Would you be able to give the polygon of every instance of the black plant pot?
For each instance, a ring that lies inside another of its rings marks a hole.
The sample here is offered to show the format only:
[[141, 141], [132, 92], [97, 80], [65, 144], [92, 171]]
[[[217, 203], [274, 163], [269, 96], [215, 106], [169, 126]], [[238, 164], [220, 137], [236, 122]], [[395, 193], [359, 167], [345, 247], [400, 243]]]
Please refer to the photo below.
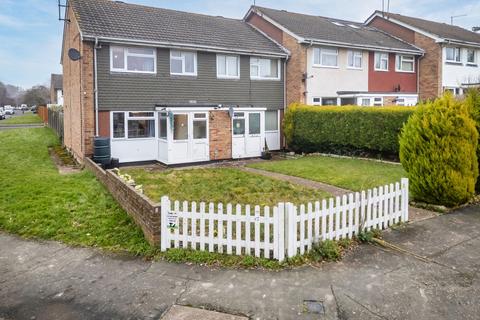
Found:
[[268, 151], [263, 151], [261, 154], [261, 159], [268, 160], [270, 160], [272, 158], [272, 154]]

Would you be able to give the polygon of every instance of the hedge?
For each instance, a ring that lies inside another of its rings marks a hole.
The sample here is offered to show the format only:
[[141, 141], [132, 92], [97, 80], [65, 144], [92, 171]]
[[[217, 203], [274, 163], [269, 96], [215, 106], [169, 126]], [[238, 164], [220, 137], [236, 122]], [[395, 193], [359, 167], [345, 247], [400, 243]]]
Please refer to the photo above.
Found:
[[404, 124], [415, 111], [415, 107], [372, 107], [350, 106], [310, 106], [298, 104], [291, 104], [287, 110], [284, 120], [284, 130], [288, 146], [292, 151], [309, 153], [316, 152], [342, 153], [358, 154], [363, 152], [390, 156], [398, 158], [399, 146], [398, 137]]

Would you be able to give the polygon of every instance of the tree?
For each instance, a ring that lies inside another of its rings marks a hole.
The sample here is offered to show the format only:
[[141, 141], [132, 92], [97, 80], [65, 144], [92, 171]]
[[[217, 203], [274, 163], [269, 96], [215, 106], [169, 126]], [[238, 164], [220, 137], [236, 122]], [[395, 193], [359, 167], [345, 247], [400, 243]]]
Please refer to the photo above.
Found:
[[431, 101], [420, 104], [416, 111], [409, 119], [402, 130], [400, 138], [400, 161], [407, 172], [410, 180], [410, 189], [414, 198], [421, 201], [449, 206], [455, 206], [466, 202], [475, 194], [475, 185], [478, 175], [478, 165], [476, 153], [478, 138], [478, 133], [466, 102], [456, 100], [448, 93], [432, 102]]
[[45, 86], [41, 85], [37, 86], [34, 86], [30, 89], [27, 90], [23, 96], [22, 101], [24, 103], [31, 106], [32, 105], [43, 105], [48, 103], [50, 98], [50, 93], [49, 89]]

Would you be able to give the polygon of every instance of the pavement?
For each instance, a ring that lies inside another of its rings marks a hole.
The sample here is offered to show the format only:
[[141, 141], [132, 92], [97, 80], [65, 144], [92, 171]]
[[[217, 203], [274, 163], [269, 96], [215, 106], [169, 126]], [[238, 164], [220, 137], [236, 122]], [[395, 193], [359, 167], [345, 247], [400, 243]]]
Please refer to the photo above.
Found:
[[[216, 269], [193, 265], [152, 262], [126, 256], [112, 255], [90, 248], [73, 248], [57, 242], [26, 240], [0, 232], [0, 319], [69, 319], [236, 319], [208, 317], [195, 312], [195, 307], [252, 319], [480, 319], [480, 205], [461, 209], [449, 214], [412, 223], [403, 228], [384, 232], [384, 240], [401, 249], [395, 250], [373, 245], [362, 245], [348, 253], [342, 261], [281, 271]], [[178, 306], [189, 306], [190, 316], [179, 313]]]

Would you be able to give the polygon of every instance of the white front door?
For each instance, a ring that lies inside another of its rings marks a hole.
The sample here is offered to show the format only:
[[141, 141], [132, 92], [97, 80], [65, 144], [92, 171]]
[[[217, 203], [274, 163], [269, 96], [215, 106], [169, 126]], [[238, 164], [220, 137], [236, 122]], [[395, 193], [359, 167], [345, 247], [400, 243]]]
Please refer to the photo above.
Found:
[[264, 140], [264, 111], [239, 111], [234, 113], [232, 121], [232, 158], [260, 157], [262, 150], [263, 152]]
[[173, 112], [173, 125], [171, 138], [167, 140], [170, 142], [168, 163], [172, 164], [205, 161], [209, 160], [208, 124], [208, 112]]

